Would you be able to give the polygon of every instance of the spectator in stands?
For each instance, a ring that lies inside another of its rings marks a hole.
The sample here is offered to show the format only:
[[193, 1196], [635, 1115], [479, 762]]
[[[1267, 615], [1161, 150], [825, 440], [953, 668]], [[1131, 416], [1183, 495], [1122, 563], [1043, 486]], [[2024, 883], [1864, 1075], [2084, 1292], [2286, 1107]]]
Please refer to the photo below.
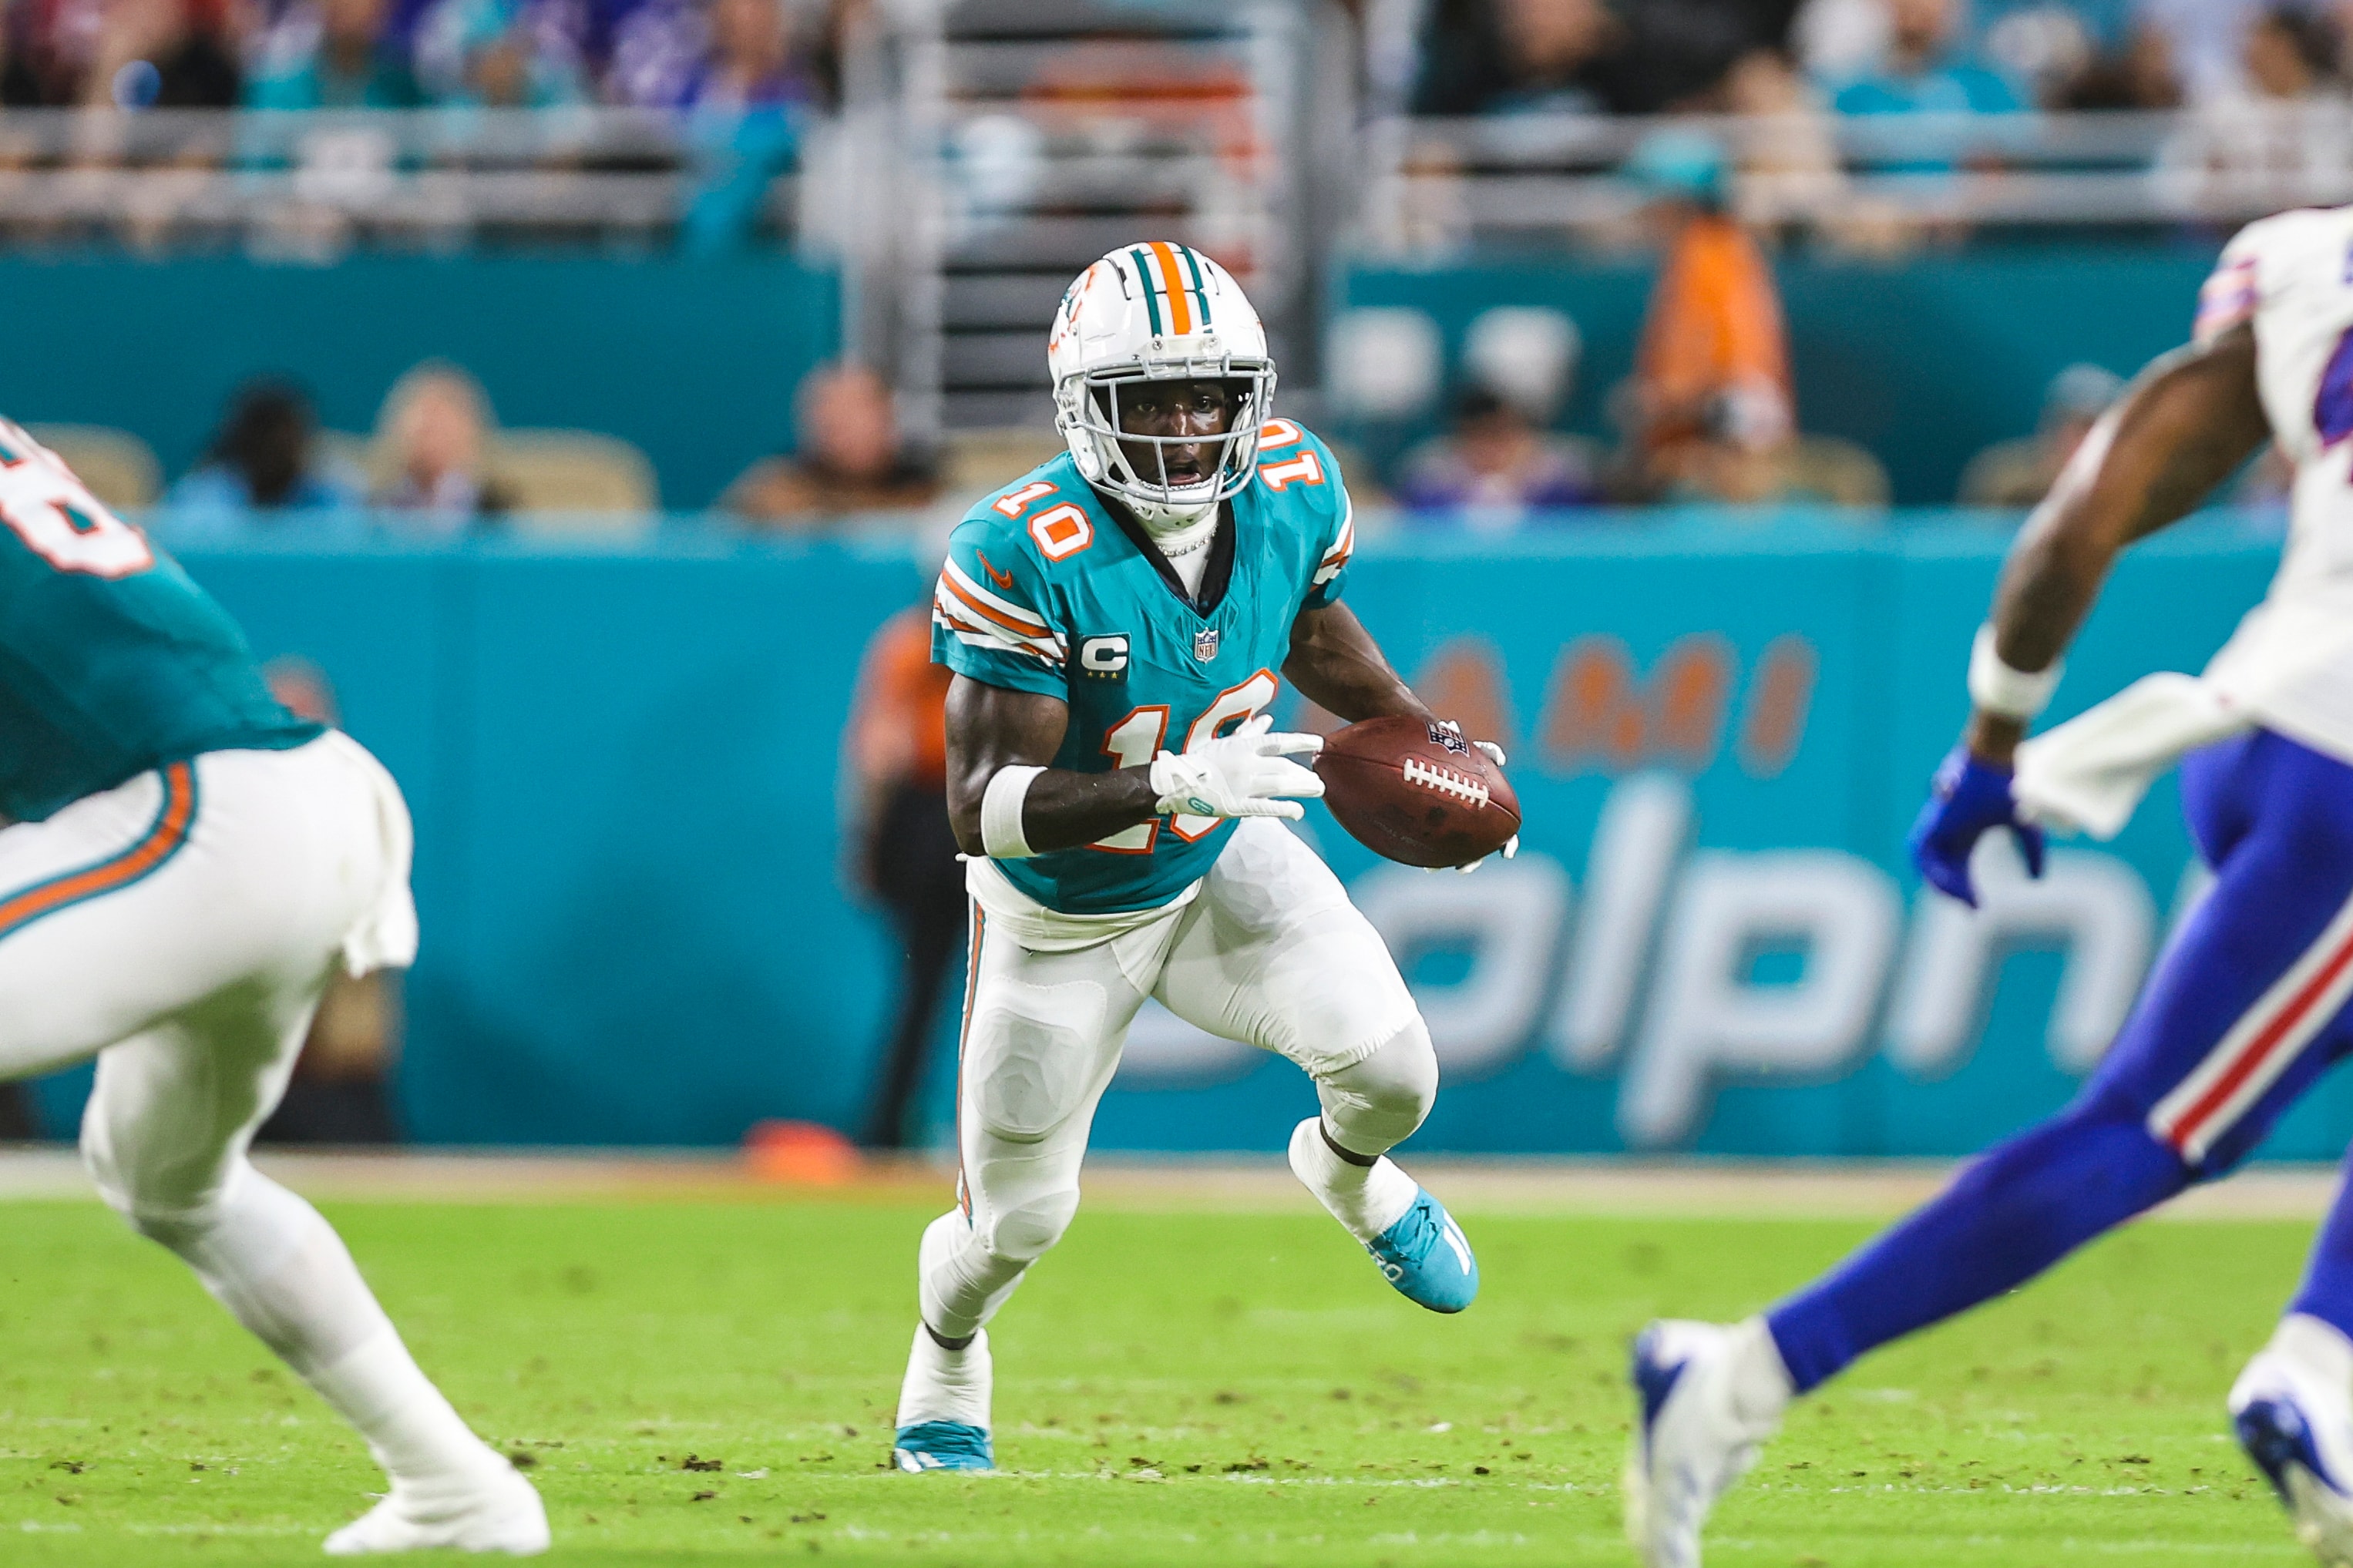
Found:
[[797, 148], [801, 111], [815, 99], [817, 89], [804, 57], [795, 51], [792, 16], [783, 0], [711, 0], [711, 48], [686, 87], [686, 101], [697, 119], [697, 182], [685, 220], [684, 245], [694, 253], [708, 254], [738, 248], [756, 234], [775, 179], [792, 166]]
[[2248, 30], [2242, 56], [2245, 73], [2255, 95], [2276, 102], [2342, 100], [2344, 84], [2338, 73], [2342, 43], [2337, 18], [2324, 12], [2275, 4], [2257, 17]]
[[2176, 71], [2168, 35], [2155, 27], [2137, 26], [2131, 30], [2121, 49], [2099, 54], [2058, 93], [2055, 108], [2075, 110], [2168, 110], [2180, 107], [2184, 89]]
[[648, 108], [770, 109], [822, 102], [829, 96], [823, 76], [827, 40], [804, 34], [787, 0], [710, 0], [703, 5], [686, 0], [636, 0], [617, 26], [607, 93], [617, 102]]
[[796, 52], [792, 11], [780, 0], [710, 0], [708, 49], [688, 79], [682, 97], [688, 107], [739, 110], [808, 103], [817, 96], [805, 58]]
[[488, 440], [495, 420], [480, 385], [463, 370], [444, 362], [427, 362], [406, 374], [388, 394], [378, 417], [377, 438], [388, 474], [373, 499], [392, 518], [398, 531], [424, 537], [450, 537], [478, 530], [510, 510], [511, 497], [489, 471]]
[[2096, 364], [2079, 363], [2067, 366], [2053, 378], [2046, 391], [2037, 431], [2031, 436], [1996, 443], [1974, 456], [1963, 472], [1958, 499], [1963, 505], [2022, 509], [2038, 504], [2100, 416], [2113, 404], [2125, 386], [2121, 377]]
[[1979, 44], [1984, 57], [2028, 103], [2044, 109], [2061, 109], [2067, 95], [2094, 62], [2099, 45], [2090, 20], [2079, 7], [2052, 0], [2029, 0], [2003, 11], [1985, 28]]
[[1671, 108], [1703, 109], [1736, 61], [1756, 48], [1783, 47], [1796, 0], [1653, 0], [1613, 6], [1603, 0], [1440, 0], [1430, 7], [1421, 35], [1422, 68], [1410, 98], [1411, 111], [1419, 115], [1456, 116], [1540, 110], [1598, 110], [1620, 113], [1650, 113]]
[[1788, 423], [1787, 405], [1755, 384], [1729, 386], [1708, 403], [1694, 437], [1677, 451], [1662, 499], [1673, 501], [1746, 507], [1808, 503], [1883, 509], [1890, 499], [1885, 471], [1869, 453], [1849, 442], [1829, 437], [1799, 436]]
[[[1888, 37], [1883, 67], [1859, 75], [1838, 87], [1831, 100], [1838, 112], [1851, 115], [1998, 113], [2020, 110], [2020, 97], [2000, 75], [1957, 58], [1957, 0], [1886, 0]], [[1931, 169], [1947, 165], [1947, 159], [1909, 160], [1899, 167]]]
[[2353, 175], [2353, 132], [2345, 85], [2336, 75], [2339, 41], [2334, 18], [2289, 5], [2275, 5], [2255, 18], [2243, 35], [2243, 90], [2213, 95], [2200, 102], [2186, 131], [2159, 152], [2159, 184], [2173, 200], [2202, 205], [2216, 200], [2232, 205], [2251, 202], [2264, 209], [2337, 200], [2342, 184]]
[[433, 0], [417, 22], [413, 49], [414, 68], [422, 90], [436, 103], [488, 108], [544, 108], [586, 102], [589, 91], [578, 43], [566, 23], [569, 7], [524, 0]]
[[1447, 117], [1540, 109], [1592, 110], [1602, 107], [1599, 88], [1599, 63], [1620, 42], [1619, 24], [1600, 0], [1440, 0], [1430, 8], [1422, 40], [1423, 66], [1410, 105], [1415, 115]]
[[1722, 150], [1710, 137], [1688, 130], [1654, 132], [1641, 144], [1625, 172], [1647, 193], [1646, 215], [1662, 245], [1662, 263], [1643, 324], [1633, 380], [1621, 404], [1630, 441], [1619, 485], [1630, 500], [1673, 488], [1683, 462], [1709, 429], [1721, 426], [1728, 398], [1736, 399], [1744, 437], [1783, 438], [1794, 428], [1792, 393], [1780, 300], [1771, 270], [1752, 236], [1725, 211], [1726, 175]]
[[928, 599], [892, 616], [874, 634], [862, 662], [844, 743], [846, 827], [851, 874], [860, 890], [881, 903], [891, 921], [903, 960], [880, 1081], [860, 1141], [871, 1148], [901, 1148], [909, 1141], [908, 1112], [923, 1077], [943, 989], [965, 932], [965, 879], [946, 808], [944, 730], [949, 671], [931, 661], [931, 612]]
[[1751, 117], [1754, 128], [1741, 142], [1738, 195], [1744, 216], [1808, 208], [1830, 210], [1846, 185], [1834, 132], [1818, 91], [1778, 49], [1757, 48], [1737, 62], [1725, 79], [1723, 106], [1727, 112]]
[[100, 12], [98, 30], [81, 89], [81, 101], [89, 106], [229, 109], [240, 100], [241, 76], [219, 4], [188, 0], [110, 0]]
[[740, 475], [720, 501], [720, 508], [763, 530], [783, 533], [814, 533], [871, 512], [903, 512], [926, 506], [939, 495], [938, 479], [929, 458], [908, 449], [900, 436], [892, 390], [878, 374], [863, 365], [838, 364], [817, 369], [805, 380], [797, 395], [799, 448], [793, 456], [765, 458]]
[[246, 86], [246, 101], [250, 107], [276, 110], [355, 109], [400, 109], [419, 106], [425, 99], [401, 48], [387, 36], [387, 0], [297, 0], [260, 39], [254, 70]]
[[1451, 432], [1417, 448], [1406, 457], [1394, 491], [1398, 502], [1412, 513], [1449, 515], [1475, 532], [1503, 532], [1520, 527], [1532, 511], [1589, 507], [1602, 500], [1598, 462], [1588, 444], [1542, 428], [1524, 411], [1494, 391], [1474, 384], [1456, 396]]
[[357, 535], [362, 487], [355, 478], [322, 462], [315, 445], [316, 421], [311, 404], [301, 388], [279, 380], [252, 382], [239, 391], [200, 465], [174, 485], [164, 498], [170, 542], [184, 545], [283, 535], [293, 529], [312, 539]]
[[2190, 105], [2199, 106], [2242, 98], [2248, 90], [2245, 54], [2249, 34], [2274, 0], [2136, 0], [2137, 21], [2146, 31], [2161, 37]]

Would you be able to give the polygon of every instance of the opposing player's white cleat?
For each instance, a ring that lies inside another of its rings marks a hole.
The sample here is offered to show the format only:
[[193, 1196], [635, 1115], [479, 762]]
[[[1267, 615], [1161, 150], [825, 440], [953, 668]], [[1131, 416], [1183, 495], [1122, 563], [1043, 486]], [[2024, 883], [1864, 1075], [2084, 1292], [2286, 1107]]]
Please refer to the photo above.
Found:
[[2229, 1405], [2240, 1443], [2274, 1486], [2292, 1517], [2296, 1536], [2328, 1568], [2353, 1568], [2353, 1342], [2334, 1326], [2298, 1313], [2284, 1319], [2270, 1343], [2251, 1361], [2230, 1393]]
[[364, 1516], [330, 1535], [323, 1546], [329, 1555], [357, 1555], [449, 1548], [469, 1552], [536, 1555], [548, 1550], [551, 1538], [543, 1504], [535, 1489], [501, 1458], [496, 1468], [460, 1482], [395, 1480], [391, 1492]]
[[1775, 1433], [1792, 1392], [1788, 1375], [1761, 1317], [1729, 1327], [1689, 1321], [1658, 1321], [1647, 1328], [1634, 1346], [1630, 1375], [1639, 1404], [1624, 1486], [1626, 1530], [1647, 1568], [1696, 1568], [1701, 1561], [1700, 1532], [1715, 1501], [1754, 1463], [1762, 1443]]

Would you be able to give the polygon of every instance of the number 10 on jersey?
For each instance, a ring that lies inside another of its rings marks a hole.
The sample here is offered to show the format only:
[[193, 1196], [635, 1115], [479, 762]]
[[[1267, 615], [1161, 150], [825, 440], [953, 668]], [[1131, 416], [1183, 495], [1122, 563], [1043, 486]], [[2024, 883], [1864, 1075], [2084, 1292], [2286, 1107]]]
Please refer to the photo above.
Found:
[[[1183, 750], [1189, 752], [1255, 716], [1271, 702], [1280, 687], [1272, 671], [1261, 669], [1244, 681], [1219, 693], [1188, 728]], [[1146, 705], [1133, 710], [1109, 730], [1100, 750], [1122, 768], [1150, 765], [1166, 743], [1171, 719], [1167, 705]], [[1113, 853], [1149, 854], [1155, 844], [1160, 824], [1157, 819], [1128, 828], [1093, 843], [1088, 847]], [[1219, 818], [1177, 814], [1169, 820], [1170, 830], [1187, 841], [1197, 840], [1217, 826]]]

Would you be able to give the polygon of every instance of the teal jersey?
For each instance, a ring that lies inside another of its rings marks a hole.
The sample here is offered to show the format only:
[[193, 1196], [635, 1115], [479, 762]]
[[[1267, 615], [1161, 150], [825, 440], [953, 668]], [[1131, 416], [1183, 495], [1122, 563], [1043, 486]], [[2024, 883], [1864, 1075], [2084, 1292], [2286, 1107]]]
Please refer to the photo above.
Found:
[[14, 426], [0, 420], [0, 815], [16, 821], [41, 821], [75, 799], [110, 788], [165, 763], [226, 748], [288, 749], [316, 737], [322, 727], [298, 720], [272, 697], [236, 624], [167, 556], [91, 498], [60, 461]]
[[[1337, 598], [1354, 541], [1349, 500], [1329, 449], [1293, 421], [1272, 420], [1262, 432], [1258, 473], [1227, 505], [1196, 602], [1134, 525], [1114, 518], [1065, 453], [976, 506], [955, 531], [934, 601], [934, 660], [977, 682], [1063, 699], [1070, 707], [1069, 727], [1053, 767], [1092, 773], [1148, 763], [1162, 749], [1180, 752], [1234, 729], [1274, 701], [1297, 614]], [[1229, 820], [1168, 814], [1088, 846], [994, 864], [1018, 889], [1050, 909], [1074, 914], [1133, 911], [1168, 903], [1208, 870], [1234, 826]]]

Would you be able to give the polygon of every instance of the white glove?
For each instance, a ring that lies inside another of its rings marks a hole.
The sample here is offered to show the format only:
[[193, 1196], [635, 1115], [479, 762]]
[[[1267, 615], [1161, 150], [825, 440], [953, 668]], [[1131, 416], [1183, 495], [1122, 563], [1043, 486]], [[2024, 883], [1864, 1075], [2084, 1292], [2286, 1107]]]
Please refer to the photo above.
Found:
[[1197, 750], [1179, 754], [1162, 751], [1151, 765], [1149, 776], [1161, 812], [1217, 818], [1259, 816], [1302, 818], [1304, 809], [1294, 797], [1321, 797], [1324, 793], [1324, 780], [1308, 768], [1288, 759], [1289, 753], [1313, 755], [1322, 750], [1323, 739], [1314, 734], [1270, 733], [1272, 717], [1261, 715], [1229, 735], [1210, 740]]

